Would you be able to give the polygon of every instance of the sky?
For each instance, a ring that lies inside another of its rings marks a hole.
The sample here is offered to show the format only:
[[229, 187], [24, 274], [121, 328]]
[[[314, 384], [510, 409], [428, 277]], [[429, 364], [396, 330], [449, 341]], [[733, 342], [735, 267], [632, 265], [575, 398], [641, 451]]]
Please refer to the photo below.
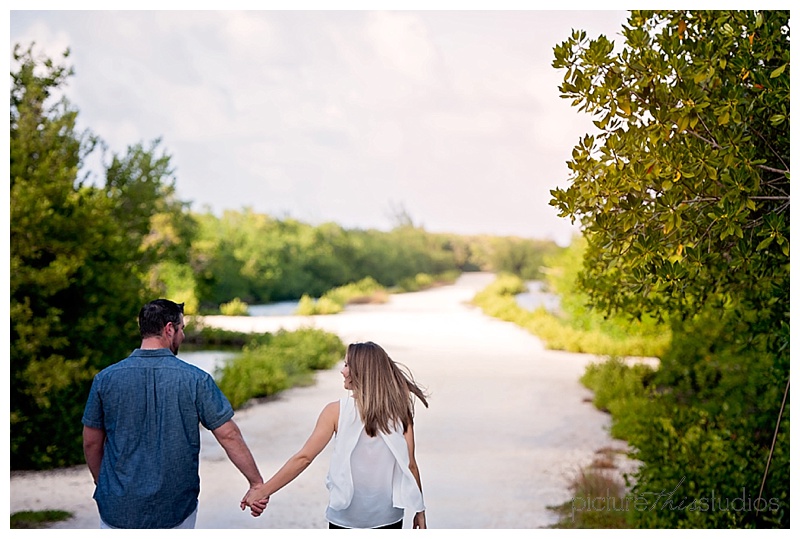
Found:
[[549, 205], [551, 189], [568, 186], [567, 162], [580, 136], [593, 131], [591, 119], [558, 95], [563, 73], [551, 67], [554, 47], [579, 28], [592, 37], [603, 34], [619, 43], [627, 11], [480, 9], [369, 9], [343, 6], [332, 10], [311, 9], [233, 10], [236, 2], [196, 11], [148, 9], [102, 11], [85, 8], [23, 11], [25, 2], [9, 10], [10, 46], [36, 44], [35, 50], [56, 59], [68, 47], [75, 72], [64, 93], [79, 113], [78, 123], [103, 139], [113, 153], [124, 154], [129, 145], [161, 140], [159, 148], [171, 156], [178, 197], [199, 212], [249, 209], [281, 218], [293, 218], [316, 225], [331, 220], [346, 228], [391, 229], [403, 213], [430, 232], [503, 235], [550, 239], [566, 245], [578, 229]]

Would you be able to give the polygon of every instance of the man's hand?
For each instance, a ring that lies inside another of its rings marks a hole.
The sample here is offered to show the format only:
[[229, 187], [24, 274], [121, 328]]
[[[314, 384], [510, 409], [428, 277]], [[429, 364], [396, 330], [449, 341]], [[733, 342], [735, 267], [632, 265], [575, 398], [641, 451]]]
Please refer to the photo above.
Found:
[[426, 529], [427, 527], [425, 513], [425, 511], [422, 511], [415, 514], [413, 520], [412, 529]]
[[266, 508], [268, 504], [269, 498], [264, 498], [266, 499], [259, 500], [255, 502], [250, 506], [251, 510], [251, 514], [253, 517], [257, 517], [261, 515]]
[[245, 494], [240, 503], [240, 507], [243, 511], [248, 507], [250, 507], [252, 516], [257, 517], [261, 515], [268, 505], [269, 497], [261, 498], [254, 491], [255, 487], [251, 487]]

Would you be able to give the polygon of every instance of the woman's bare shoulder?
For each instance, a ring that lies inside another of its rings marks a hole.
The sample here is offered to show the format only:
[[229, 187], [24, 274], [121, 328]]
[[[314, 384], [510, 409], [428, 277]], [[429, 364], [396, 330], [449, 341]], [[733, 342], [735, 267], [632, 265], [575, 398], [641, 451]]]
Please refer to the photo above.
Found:
[[320, 414], [319, 422], [327, 424], [333, 428], [335, 433], [338, 429], [339, 410], [340, 406], [339, 401], [334, 401], [329, 403], [325, 406]]
[[334, 411], [338, 414], [339, 409], [340, 405], [340, 400], [335, 400], [337, 401], [328, 402], [323, 409], [323, 413], [327, 412]]
[[320, 415], [321, 418], [330, 419], [338, 422], [338, 418], [340, 409], [340, 403], [338, 400], [329, 403], [324, 407]]

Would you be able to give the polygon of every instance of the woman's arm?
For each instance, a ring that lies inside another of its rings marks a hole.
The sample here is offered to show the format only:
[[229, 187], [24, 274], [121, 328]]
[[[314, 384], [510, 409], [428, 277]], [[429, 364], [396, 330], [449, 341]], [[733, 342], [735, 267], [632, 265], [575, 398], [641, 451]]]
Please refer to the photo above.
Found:
[[259, 501], [267, 499], [273, 494], [285, 486], [301, 474], [311, 463], [314, 459], [326, 446], [336, 430], [339, 413], [339, 402], [335, 401], [325, 406], [319, 417], [312, 433], [301, 449], [294, 455], [267, 481], [262, 485], [250, 490], [241, 501], [241, 509], [248, 507]]
[[[404, 435], [408, 447], [409, 455], [409, 468], [416, 481], [421, 493], [422, 491], [422, 487], [420, 474], [415, 455], [415, 443], [413, 425], [410, 424], [407, 429]], [[415, 514], [412, 526], [415, 529], [423, 529], [427, 528], [426, 523], [425, 511], [423, 510]]]

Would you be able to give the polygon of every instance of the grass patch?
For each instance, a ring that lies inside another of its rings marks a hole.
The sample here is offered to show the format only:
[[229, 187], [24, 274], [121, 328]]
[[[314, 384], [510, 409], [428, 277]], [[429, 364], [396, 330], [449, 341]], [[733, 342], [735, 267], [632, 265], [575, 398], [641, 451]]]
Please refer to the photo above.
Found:
[[425, 290], [435, 287], [452, 284], [457, 280], [461, 273], [459, 270], [452, 270], [434, 275], [423, 273], [419, 273], [412, 277], [406, 278], [401, 280], [394, 290], [399, 293], [408, 292], [413, 292]]
[[615, 456], [622, 452], [612, 448], [602, 448], [596, 452], [592, 462], [589, 466], [580, 470], [571, 481], [569, 487], [572, 494], [571, 499], [557, 506], [547, 506], [559, 516], [559, 522], [548, 527], [558, 529], [623, 529], [632, 528], [630, 515], [634, 508], [633, 500], [627, 491], [626, 487], [616, 472]]
[[558, 316], [541, 307], [534, 311], [526, 310], [517, 303], [515, 295], [527, 290], [525, 284], [520, 277], [502, 273], [494, 282], [475, 295], [472, 302], [490, 316], [514, 323], [540, 338], [548, 349], [600, 355], [621, 356], [661, 357], [669, 344], [672, 335], [667, 329], [649, 324], [620, 319], [607, 320], [596, 313], [576, 313], [569, 309], [566, 314]]
[[47, 528], [53, 523], [71, 519], [74, 515], [68, 511], [55, 510], [45, 510], [41, 511], [23, 511], [11, 514], [10, 521], [10, 529], [32, 529]]
[[330, 290], [316, 300], [307, 295], [302, 296], [295, 314], [304, 316], [334, 314], [341, 312], [347, 304], [385, 303], [388, 299], [388, 294], [383, 286], [371, 277], [366, 277], [360, 281], [341, 286]]
[[344, 310], [347, 305], [368, 304], [383, 304], [388, 302], [391, 293], [399, 293], [419, 291], [442, 285], [451, 284], [458, 278], [460, 272], [454, 270], [435, 275], [420, 273], [412, 277], [400, 281], [397, 286], [389, 290], [379, 283], [373, 277], [366, 277], [360, 281], [351, 283], [329, 290], [317, 300], [305, 294], [301, 297], [295, 314], [304, 316], [336, 314]]
[[300, 328], [294, 331], [280, 330], [275, 333], [243, 333], [204, 326], [201, 316], [187, 325], [185, 344], [186, 350], [214, 348], [230, 350], [237, 353], [215, 371], [214, 376], [220, 388], [235, 409], [243, 407], [249, 400], [269, 397], [292, 387], [314, 385], [314, 371], [332, 368], [343, 357], [347, 348], [337, 335], [315, 328]]
[[237, 297], [231, 301], [220, 305], [220, 314], [227, 316], [248, 316], [248, 304]]
[[223, 347], [240, 348], [246, 344], [252, 339], [253, 335], [250, 333], [234, 331], [211, 327], [204, 325], [202, 316], [188, 318], [185, 333], [184, 345], [193, 346], [197, 348], [214, 347], [214, 348]]
[[332, 368], [343, 357], [347, 349], [337, 335], [314, 328], [301, 328], [294, 331], [281, 330], [274, 334], [268, 333], [256, 336], [242, 349], [242, 353], [226, 362], [225, 366], [217, 372], [218, 385], [229, 400], [234, 409], [242, 408], [249, 400], [268, 397], [294, 386], [303, 386], [312, 384], [314, 371]]

